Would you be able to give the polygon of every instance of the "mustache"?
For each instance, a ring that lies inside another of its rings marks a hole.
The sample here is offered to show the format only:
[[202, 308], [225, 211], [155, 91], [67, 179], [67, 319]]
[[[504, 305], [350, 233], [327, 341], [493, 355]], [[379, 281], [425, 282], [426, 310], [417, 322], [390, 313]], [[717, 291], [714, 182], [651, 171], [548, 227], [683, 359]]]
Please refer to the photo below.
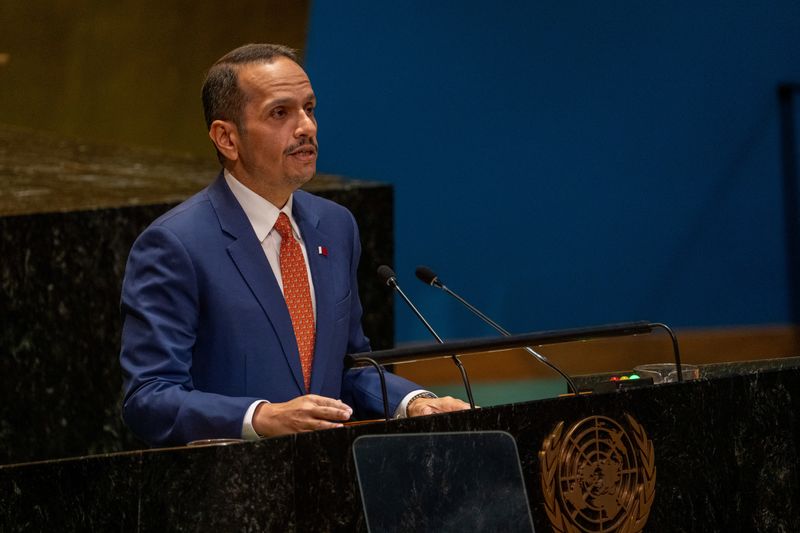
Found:
[[312, 146], [316, 150], [318, 150], [316, 139], [312, 138], [304, 138], [297, 143], [290, 146], [285, 150], [285, 154], [290, 154], [296, 150], [304, 146], [308, 145]]

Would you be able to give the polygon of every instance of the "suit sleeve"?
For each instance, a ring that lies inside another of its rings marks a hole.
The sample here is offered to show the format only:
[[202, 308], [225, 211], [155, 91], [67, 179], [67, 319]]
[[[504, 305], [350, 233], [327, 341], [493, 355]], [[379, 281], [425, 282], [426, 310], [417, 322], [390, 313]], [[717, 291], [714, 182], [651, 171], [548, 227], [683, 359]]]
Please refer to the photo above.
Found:
[[[364, 418], [383, 417], [383, 402], [379, 376], [373, 367], [349, 370], [345, 372], [342, 389], [342, 400], [354, 407], [355, 417]], [[354, 353], [370, 351], [369, 341], [364, 334], [361, 321], [363, 312], [358, 291], [357, 272], [361, 251], [359, 234], [356, 222], [350, 213], [350, 219], [353, 230], [353, 251], [350, 268], [351, 299], [350, 328], [348, 344], [348, 353]], [[407, 394], [423, 387], [387, 371], [385, 374], [390, 415], [395, 412], [400, 403]]]
[[162, 226], [151, 226], [135, 242], [130, 254], [123, 283], [121, 303], [123, 321], [121, 361], [124, 388], [123, 419], [135, 434], [150, 445], [179, 445], [201, 438], [241, 438], [242, 420], [248, 407], [256, 398], [229, 397], [194, 389], [190, 371], [199, 318], [199, 294], [195, 272], [190, 256], [174, 234]]

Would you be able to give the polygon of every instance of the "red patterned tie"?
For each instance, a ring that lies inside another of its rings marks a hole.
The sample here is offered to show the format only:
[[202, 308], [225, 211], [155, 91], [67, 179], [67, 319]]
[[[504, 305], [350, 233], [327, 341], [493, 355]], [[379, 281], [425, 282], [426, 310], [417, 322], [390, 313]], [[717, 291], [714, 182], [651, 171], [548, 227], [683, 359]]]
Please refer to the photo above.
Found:
[[307, 270], [302, 250], [299, 244], [294, 238], [290, 222], [285, 212], [280, 214], [274, 227], [281, 236], [280, 255], [280, 266], [284, 295], [291, 319], [298, 347], [304, 380], [305, 388], [309, 391], [315, 340], [315, 325]]

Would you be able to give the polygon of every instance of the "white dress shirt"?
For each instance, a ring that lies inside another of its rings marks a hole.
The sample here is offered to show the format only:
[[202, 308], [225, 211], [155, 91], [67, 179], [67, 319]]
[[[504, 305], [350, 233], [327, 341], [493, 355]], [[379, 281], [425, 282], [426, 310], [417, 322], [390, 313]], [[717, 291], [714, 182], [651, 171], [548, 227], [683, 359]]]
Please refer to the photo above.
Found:
[[[245, 213], [260, 243], [275, 277], [282, 291], [283, 287], [280, 266], [280, 253], [281, 235], [273, 228], [281, 212], [286, 214], [290, 222], [295, 240], [299, 243], [304, 257], [308, 279], [314, 317], [316, 321], [316, 302], [313, 281], [309, 267], [308, 257], [305, 244], [292, 214], [293, 196], [291, 196], [283, 207], [279, 208], [242, 184], [227, 169], [223, 172], [225, 180], [233, 194]], [[268, 400], [257, 400], [250, 405], [244, 416], [242, 430], [242, 439], [253, 440], [260, 438], [253, 427], [252, 420], [257, 406]], [[427, 391], [421, 390], [415, 390], [405, 396], [393, 415], [399, 419], [408, 415], [406, 409], [409, 400], [418, 394]]]

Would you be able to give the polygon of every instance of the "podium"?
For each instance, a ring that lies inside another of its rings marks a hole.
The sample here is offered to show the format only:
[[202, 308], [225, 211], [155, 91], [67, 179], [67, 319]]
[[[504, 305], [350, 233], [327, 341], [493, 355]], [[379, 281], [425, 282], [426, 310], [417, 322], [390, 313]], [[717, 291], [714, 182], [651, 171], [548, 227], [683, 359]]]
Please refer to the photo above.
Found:
[[[353, 452], [355, 440], [367, 436], [492, 432], [505, 431], [515, 440], [533, 524], [537, 531], [570, 530], [565, 516], [590, 532], [618, 526], [647, 531], [800, 531], [800, 418], [800, 358], [709, 366], [698, 381], [502, 405], [465, 412], [376, 423], [225, 446], [130, 451], [136, 445], [119, 418], [118, 299], [125, 259], [135, 236], [158, 215], [207, 184], [218, 169], [207, 161], [148, 150], [89, 144], [0, 125], [0, 139], [12, 148], [3, 157], [5, 172], [0, 191], [0, 224], [5, 238], [1, 247], [8, 272], [0, 299], [0, 316], [16, 318], [1, 322], [0, 384], [7, 395], [0, 405], [0, 460], [0, 472], [0, 531], [366, 531], [367, 525]], [[362, 276], [372, 280], [376, 265], [392, 260], [392, 187], [328, 176], [311, 183], [317, 193], [348, 206], [360, 222], [363, 242]], [[377, 286], [363, 294], [365, 325], [376, 349], [391, 344], [391, 293]], [[32, 460], [90, 453], [94, 455], [38, 462]], [[575, 448], [598, 460], [576, 460]]]
[[[550, 517], [561, 496], [547, 492], [550, 485], [542, 482], [543, 464], [539, 454], [555, 441], [555, 430], [561, 425], [561, 441], [573, 425], [603, 417], [623, 426], [632, 418], [651, 444], [656, 476], [645, 532], [705, 531], [799, 531], [800, 525], [800, 358], [705, 366], [700, 380], [598, 394], [546, 399], [441, 415], [376, 423], [225, 446], [138, 451], [0, 467], [0, 530], [8, 532], [37, 530], [194, 531], [367, 531], [352, 448], [356, 439], [364, 435], [377, 435], [489, 431], [505, 431], [515, 439], [534, 525], [538, 532], [554, 531]], [[592, 526], [590, 509], [582, 509], [586, 531]], [[582, 472], [581, 483], [592, 481], [592, 472]], [[629, 428], [633, 449], [642, 457]]]

